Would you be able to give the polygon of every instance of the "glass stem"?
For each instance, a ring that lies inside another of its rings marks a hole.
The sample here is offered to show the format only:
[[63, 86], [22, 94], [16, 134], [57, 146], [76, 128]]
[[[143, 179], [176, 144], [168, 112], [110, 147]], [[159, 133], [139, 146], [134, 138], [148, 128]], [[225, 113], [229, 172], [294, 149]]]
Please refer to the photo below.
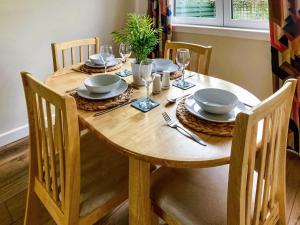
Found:
[[147, 99], [149, 102], [150, 98], [149, 87], [149, 83], [148, 82], [146, 87], [147, 89]]
[[182, 81], [184, 85], [185, 83], [185, 75], [184, 77], [185, 73], [184, 75], [185, 71], [185, 67], [183, 67], [182, 72]]
[[105, 63], [105, 74], [107, 71], [107, 63]]

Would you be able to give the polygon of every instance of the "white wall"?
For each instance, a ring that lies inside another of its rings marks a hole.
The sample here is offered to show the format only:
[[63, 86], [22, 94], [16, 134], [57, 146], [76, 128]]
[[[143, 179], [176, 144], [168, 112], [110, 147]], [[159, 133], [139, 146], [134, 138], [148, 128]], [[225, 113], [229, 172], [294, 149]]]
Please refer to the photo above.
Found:
[[110, 32], [122, 26], [125, 20], [125, 16], [129, 11], [133, 11], [136, 7], [135, 0], [53, 0], [49, 1], [33, 0], [20, 1], [18, 0], [1, 0], [0, 3], [0, 146], [15, 140], [27, 134], [27, 114], [25, 106], [25, 101], [19, 72], [24, 70], [32, 72], [38, 79], [43, 80], [52, 72], [52, 63], [50, 43], [97, 36], [106, 42], [110, 42]]

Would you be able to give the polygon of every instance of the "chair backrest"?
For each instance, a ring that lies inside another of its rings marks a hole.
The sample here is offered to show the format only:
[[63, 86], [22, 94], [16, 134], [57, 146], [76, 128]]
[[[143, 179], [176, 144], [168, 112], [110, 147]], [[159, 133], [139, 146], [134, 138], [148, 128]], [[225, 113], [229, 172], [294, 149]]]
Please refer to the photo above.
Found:
[[[73, 65], [80, 62], [80, 63], [89, 58], [90, 55], [93, 54], [99, 53], [99, 49], [100, 43], [98, 36], [94, 38], [90, 38], [86, 39], [76, 40], [60, 43], [53, 43], [51, 44], [53, 61], [54, 72], [69, 65]], [[69, 64], [67, 61], [67, 53], [70, 57]], [[84, 54], [84, 48], [86, 48], [86, 54]], [[59, 58], [60, 51], [61, 53], [61, 60]], [[61, 66], [59, 62], [62, 61], [62, 67]], [[80, 51], [76, 52], [76, 50], [77, 49]], [[76, 60], [76, 58], [78, 59], [80, 60]]]
[[296, 80], [292, 79], [285, 82], [283, 87], [256, 107], [248, 111], [240, 113], [237, 117], [231, 153], [229, 178], [227, 211], [228, 215], [228, 225], [249, 225], [276, 224], [279, 218], [279, 224], [285, 224], [285, 177], [286, 149], [289, 119], [296, 85]]
[[70, 220], [69, 216], [79, 216], [80, 188], [80, 145], [78, 121], [76, 102], [71, 96], [61, 95], [50, 89], [33, 78], [30, 73], [22, 72], [21, 74], [24, 88], [27, 106], [28, 114], [30, 137], [30, 179], [34, 184], [34, 189], [36, 194], [47, 209], [56, 222]]
[[190, 50], [191, 56], [191, 62], [189, 66], [186, 68], [192, 71], [206, 75], [208, 74], [212, 48], [211, 46], [204, 46], [195, 44], [180, 42], [173, 42], [168, 40], [165, 45], [164, 58], [171, 59], [175, 64], [176, 57], [176, 53], [177, 49], [181, 48], [185, 48]]

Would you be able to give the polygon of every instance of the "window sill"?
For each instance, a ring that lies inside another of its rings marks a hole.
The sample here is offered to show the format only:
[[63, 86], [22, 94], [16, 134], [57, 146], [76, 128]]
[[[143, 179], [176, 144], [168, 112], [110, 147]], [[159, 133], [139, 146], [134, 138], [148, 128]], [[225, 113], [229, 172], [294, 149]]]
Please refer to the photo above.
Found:
[[239, 38], [257, 40], [268, 41], [270, 40], [269, 35], [269, 30], [248, 29], [242, 28], [221, 27], [209, 26], [192, 25], [182, 24], [174, 24], [172, 25], [174, 33], [175, 32], [186, 33], [196, 34], [200, 34], [217, 36], [221, 36]]

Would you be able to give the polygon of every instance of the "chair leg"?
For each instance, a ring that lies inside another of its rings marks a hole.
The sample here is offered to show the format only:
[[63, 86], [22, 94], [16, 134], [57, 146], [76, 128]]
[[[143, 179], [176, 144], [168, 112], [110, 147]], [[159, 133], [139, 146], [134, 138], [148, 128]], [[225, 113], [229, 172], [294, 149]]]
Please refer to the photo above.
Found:
[[39, 210], [40, 212], [40, 203], [38, 198], [33, 189], [33, 185], [30, 184], [28, 190], [27, 197], [26, 210], [25, 214], [24, 225], [40, 224], [39, 219], [38, 219], [40, 215]]

